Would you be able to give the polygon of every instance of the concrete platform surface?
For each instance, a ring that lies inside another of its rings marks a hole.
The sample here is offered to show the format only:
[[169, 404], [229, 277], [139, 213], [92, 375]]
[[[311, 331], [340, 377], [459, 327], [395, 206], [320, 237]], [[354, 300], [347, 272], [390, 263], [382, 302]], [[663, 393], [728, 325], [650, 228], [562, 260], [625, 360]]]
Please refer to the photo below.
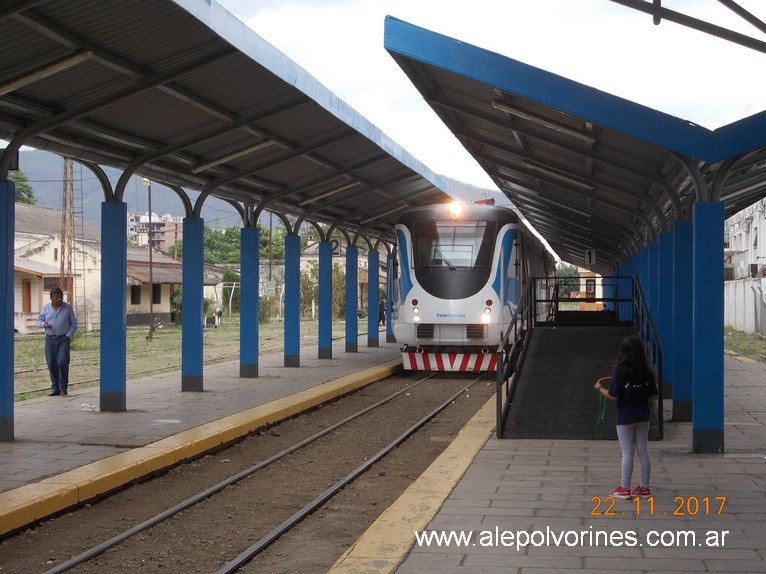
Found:
[[[401, 574], [533, 574], [577, 572], [657, 573], [666, 572], [766, 572], [766, 365], [741, 357], [725, 357], [725, 454], [691, 454], [691, 422], [665, 422], [665, 440], [650, 443], [652, 500], [610, 500], [607, 495], [619, 484], [620, 454], [617, 441], [508, 439], [499, 440], [493, 436], [494, 412], [490, 403], [467, 425], [441, 457], [367, 531], [330, 570], [333, 574], [375, 574], [386, 572]], [[416, 542], [416, 536], [431, 536], [430, 543]], [[666, 419], [672, 411], [672, 401], [665, 402]], [[633, 477], [637, 480], [638, 464], [636, 460]]]
[[99, 388], [70, 391], [69, 397], [42, 397], [15, 404], [15, 440], [0, 443], [0, 536], [156, 471], [240, 437], [269, 423], [286, 418], [312, 406], [401, 370], [401, 356], [398, 346], [381, 342], [379, 347], [369, 349], [361, 338], [358, 353], [345, 353], [343, 341], [333, 347], [333, 359], [319, 359], [307, 357], [316, 350], [303, 350], [300, 367], [284, 367], [282, 353], [261, 357], [258, 378], [240, 378], [238, 362], [225, 363], [204, 368], [204, 392], [181, 392], [179, 372], [159, 375], [128, 383], [126, 413], [96, 412], [87, 409], [99, 405]]

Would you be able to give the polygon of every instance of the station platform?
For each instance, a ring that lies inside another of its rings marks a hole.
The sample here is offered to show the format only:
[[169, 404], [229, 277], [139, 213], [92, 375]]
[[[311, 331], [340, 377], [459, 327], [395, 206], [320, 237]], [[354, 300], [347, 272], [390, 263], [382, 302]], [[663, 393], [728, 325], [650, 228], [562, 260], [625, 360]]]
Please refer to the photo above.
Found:
[[[620, 454], [617, 440], [497, 439], [494, 435], [494, 401], [489, 401], [440, 456], [331, 568], [331, 574], [501, 574], [551, 573], [607, 571], [624, 573], [699, 572], [766, 572], [766, 363], [730, 355], [725, 358], [725, 454], [692, 454], [691, 422], [669, 422], [673, 401], [665, 400], [665, 439], [650, 442], [652, 499], [608, 501], [608, 494], [619, 484]], [[430, 544], [416, 542], [416, 532], [431, 534]], [[633, 471], [634, 482], [638, 477], [637, 459]]]
[[380, 347], [367, 347], [366, 337], [360, 338], [357, 353], [345, 353], [345, 341], [334, 344], [332, 359], [316, 359], [316, 349], [302, 349], [301, 367], [283, 367], [283, 353], [261, 356], [258, 378], [239, 378], [239, 362], [222, 363], [204, 368], [204, 392], [181, 392], [179, 372], [148, 377], [128, 383], [127, 412], [91, 412], [88, 407], [99, 405], [99, 389], [70, 389], [69, 396], [43, 397], [16, 403], [14, 414], [14, 440], [0, 443], [0, 536], [140, 478], [238, 438], [265, 425], [285, 418], [401, 370], [401, 354], [397, 345], [380, 341]]

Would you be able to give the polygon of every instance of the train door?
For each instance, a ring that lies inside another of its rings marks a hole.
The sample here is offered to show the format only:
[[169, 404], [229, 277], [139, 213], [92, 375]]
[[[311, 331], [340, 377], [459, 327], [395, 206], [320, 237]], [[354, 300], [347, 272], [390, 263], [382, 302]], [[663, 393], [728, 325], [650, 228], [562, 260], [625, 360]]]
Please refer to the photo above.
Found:
[[391, 269], [389, 269], [387, 277], [387, 298], [390, 303], [392, 320], [398, 318], [398, 312], [400, 304], [399, 281], [399, 263], [397, 243], [395, 242], [392, 249]]

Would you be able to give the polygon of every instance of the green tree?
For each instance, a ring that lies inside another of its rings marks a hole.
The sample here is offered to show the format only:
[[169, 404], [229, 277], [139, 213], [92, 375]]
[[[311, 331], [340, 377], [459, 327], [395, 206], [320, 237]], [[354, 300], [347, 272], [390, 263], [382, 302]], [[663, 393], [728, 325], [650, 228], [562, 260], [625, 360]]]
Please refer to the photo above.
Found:
[[168, 248], [169, 255], [178, 260], [182, 259], [183, 253], [183, 240], [178, 240], [173, 245]]
[[302, 316], [306, 316], [310, 315], [312, 301], [318, 304], [319, 267], [317, 261], [309, 261], [305, 269], [300, 272], [300, 295], [301, 299], [300, 303]]
[[[273, 227], [271, 237], [271, 259], [276, 260], [284, 260], [284, 240], [288, 232], [283, 226], [279, 225]], [[269, 229], [259, 224], [258, 223], [260, 244], [259, 255], [261, 260], [266, 261], [270, 259], [269, 254]]]
[[209, 264], [224, 263], [236, 263], [240, 262], [240, 228], [233, 226], [227, 228], [223, 230], [218, 230], [205, 226], [203, 240], [204, 244], [204, 261]]
[[[311, 301], [313, 300], [318, 304], [319, 267], [317, 261], [309, 261], [306, 270], [301, 271], [300, 278], [301, 306], [301, 312], [302, 316], [309, 316], [311, 308]], [[343, 266], [338, 263], [334, 263], [332, 269], [331, 312], [333, 317], [343, 318], [345, 313], [345, 294], [346, 290], [345, 279], [345, 271]]]
[[170, 295], [170, 299], [169, 300], [175, 324], [180, 326], [182, 319], [182, 289], [179, 285]]
[[20, 170], [9, 171], [9, 180], [15, 183], [15, 203], [32, 204], [36, 204], [36, 198], [34, 194], [34, 191], [25, 173]]
[[[216, 229], [205, 226], [203, 238], [204, 260], [207, 264], [239, 263], [241, 258], [240, 240], [241, 234], [241, 227], [233, 226], [223, 229]], [[273, 260], [284, 260], [284, 238], [286, 234], [284, 227], [279, 226], [274, 228], [271, 240], [271, 251]], [[268, 230], [259, 224], [260, 236], [260, 243], [259, 256], [262, 261], [267, 261], [269, 257], [269, 243]], [[183, 256], [183, 241], [177, 241], [168, 250], [170, 255], [179, 258]]]
[[569, 298], [572, 291], [580, 291], [580, 276], [576, 267], [572, 265], [563, 262], [557, 266], [556, 270], [558, 297], [561, 298]]
[[342, 318], [345, 316], [345, 303], [346, 291], [345, 268], [339, 263], [334, 263], [332, 269], [332, 312], [335, 317]]

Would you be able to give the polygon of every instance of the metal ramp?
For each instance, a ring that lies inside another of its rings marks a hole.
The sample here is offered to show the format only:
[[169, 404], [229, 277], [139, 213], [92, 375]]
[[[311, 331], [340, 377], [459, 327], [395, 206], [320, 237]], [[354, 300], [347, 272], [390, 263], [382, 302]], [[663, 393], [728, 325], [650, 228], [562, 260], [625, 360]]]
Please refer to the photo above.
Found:
[[[559, 278], [535, 278], [528, 283], [497, 352], [496, 435], [501, 438], [570, 439], [616, 439], [613, 404], [604, 404], [593, 388], [595, 381], [612, 373], [614, 361], [622, 339], [629, 334], [638, 333], [657, 378], [659, 392], [657, 412], [663, 413], [662, 351], [657, 330], [651, 318], [640, 283], [635, 277], [613, 277], [602, 280], [599, 294], [586, 288], [585, 297], [575, 304], [561, 297], [562, 290], [579, 294]], [[663, 436], [663, 416], [655, 416], [649, 431], [649, 440], [661, 440]], [[606, 417], [599, 417], [603, 407]]]
[[507, 438], [546, 439], [616, 439], [613, 404], [606, 404], [606, 416], [600, 434], [597, 423], [600, 406], [598, 396], [592, 388], [598, 378], [611, 375], [613, 362], [622, 339], [635, 331], [635, 326], [601, 321], [588, 326], [579, 321], [570, 326], [539, 326], [532, 332], [525, 358], [517, 377], [509, 411], [503, 422], [502, 435]]

